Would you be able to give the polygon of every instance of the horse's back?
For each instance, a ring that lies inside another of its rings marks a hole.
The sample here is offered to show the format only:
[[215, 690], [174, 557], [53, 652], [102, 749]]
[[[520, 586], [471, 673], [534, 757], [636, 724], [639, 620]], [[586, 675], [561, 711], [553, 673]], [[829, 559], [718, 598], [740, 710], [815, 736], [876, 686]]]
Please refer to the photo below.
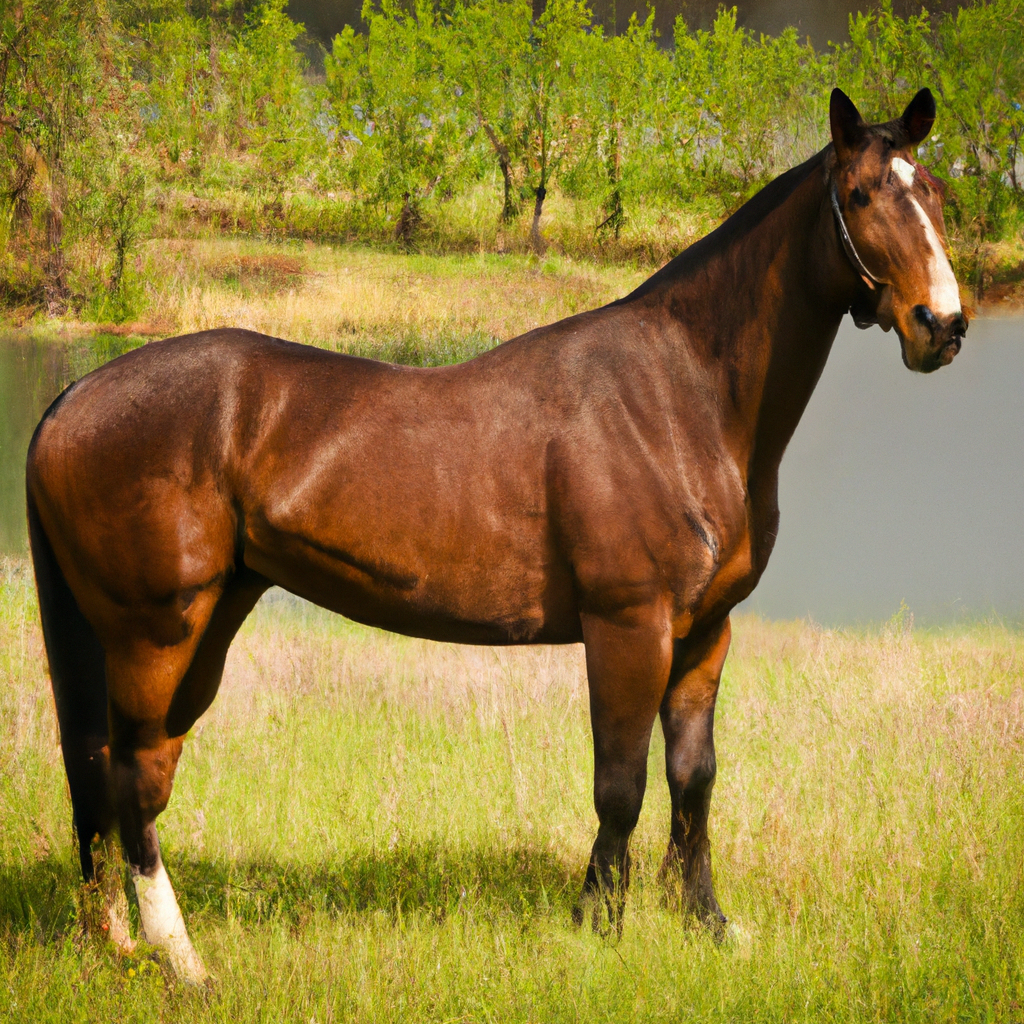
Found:
[[[523, 382], [480, 388], [487, 368], [412, 369], [345, 356], [242, 331], [216, 331], [152, 343], [107, 364], [73, 386], [40, 426], [29, 458], [28, 483], [55, 548], [83, 589], [79, 598], [96, 616], [118, 618], [117, 608], [171, 605], [246, 566], [316, 601], [357, 618], [406, 631], [445, 636], [452, 621], [477, 640], [525, 639], [543, 632], [553, 591], [565, 592], [565, 579], [553, 584], [544, 487], [544, 450], [529, 440], [531, 414], [511, 409], [524, 393]], [[157, 643], [172, 639], [156, 614], [150, 633]]]

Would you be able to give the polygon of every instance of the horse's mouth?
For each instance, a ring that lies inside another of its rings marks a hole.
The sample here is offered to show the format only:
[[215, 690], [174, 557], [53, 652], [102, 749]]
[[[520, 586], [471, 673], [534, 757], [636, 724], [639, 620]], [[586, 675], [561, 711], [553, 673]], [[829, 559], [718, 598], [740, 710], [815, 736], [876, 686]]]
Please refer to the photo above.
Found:
[[905, 366], [909, 369], [924, 373], [930, 373], [942, 367], [949, 365], [961, 350], [963, 339], [963, 333], [957, 331], [944, 341], [940, 343], [930, 352], [925, 353], [916, 367], [908, 357], [907, 343], [902, 334], [898, 331], [901, 347], [901, 353]]
[[944, 366], [949, 364], [961, 350], [962, 342], [962, 335], [954, 335], [944, 344], [940, 348], [937, 354], [938, 365]]
[[940, 345], [932, 352], [925, 355], [918, 367], [913, 367], [907, 357], [906, 346], [902, 345], [903, 362], [910, 369], [916, 369], [922, 373], [930, 373], [950, 364], [961, 349], [962, 343], [962, 335], [955, 335]]

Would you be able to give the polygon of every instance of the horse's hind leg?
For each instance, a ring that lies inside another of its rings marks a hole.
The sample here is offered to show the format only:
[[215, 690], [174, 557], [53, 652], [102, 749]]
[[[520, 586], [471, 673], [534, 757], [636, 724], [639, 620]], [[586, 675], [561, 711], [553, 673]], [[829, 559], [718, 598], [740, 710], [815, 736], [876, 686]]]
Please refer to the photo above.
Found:
[[174, 775], [186, 732], [212, 701], [220, 681], [225, 655], [237, 628], [268, 584], [262, 577], [241, 574], [219, 595], [215, 590], [201, 591], [190, 603], [191, 635], [179, 645], [164, 647], [136, 640], [108, 651], [107, 664], [111, 730], [111, 768], [121, 839], [137, 894], [143, 935], [146, 941], [165, 950], [178, 976], [197, 985], [206, 979], [206, 971], [189, 938], [183, 918], [161, 857], [155, 822], [169, 800]]
[[719, 626], [697, 638], [678, 641], [670, 682], [660, 711], [666, 744], [666, 765], [672, 810], [670, 840], [661, 872], [663, 880], [671, 886], [681, 885], [683, 908], [694, 913], [717, 933], [721, 932], [726, 922], [713, 891], [707, 822], [716, 767], [713, 733], [714, 711], [719, 682], [731, 638], [729, 619], [725, 619]]
[[595, 756], [595, 806], [600, 824], [579, 903], [573, 914], [576, 924], [582, 923], [588, 903], [593, 903], [594, 925], [598, 926], [600, 906], [596, 899], [603, 893], [612, 925], [619, 929], [630, 867], [628, 843], [640, 815], [646, 785], [647, 761], [651, 732], [668, 680], [672, 654], [671, 634], [666, 615], [660, 607], [627, 610], [613, 620], [588, 616], [583, 620]]
[[169, 800], [174, 774], [183, 743], [183, 736], [169, 736], [166, 730], [167, 714], [175, 688], [185, 674], [192, 652], [173, 648], [161, 650], [136, 646], [132, 651], [108, 650], [107, 672], [110, 695], [110, 767], [121, 842], [138, 898], [143, 939], [166, 950], [176, 974], [191, 982], [201, 983], [207, 975], [189, 940], [178, 905], [161, 859], [155, 821]]
[[87, 930], [107, 936], [121, 952], [130, 952], [132, 948], [119, 852], [113, 830], [117, 817], [111, 797], [108, 743], [108, 704], [103, 649], [91, 625], [82, 614], [53, 553], [50, 543], [40, 523], [31, 493], [28, 497], [29, 532], [42, 622], [64, 760], [68, 780], [83, 880], [85, 884], [82, 921]]

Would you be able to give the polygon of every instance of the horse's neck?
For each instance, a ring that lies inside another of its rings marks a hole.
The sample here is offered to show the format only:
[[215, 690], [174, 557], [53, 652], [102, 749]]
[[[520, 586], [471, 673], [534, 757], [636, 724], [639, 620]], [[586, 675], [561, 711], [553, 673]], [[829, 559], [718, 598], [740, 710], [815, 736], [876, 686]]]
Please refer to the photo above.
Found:
[[751, 479], [762, 473], [777, 475], [779, 463], [820, 378], [843, 317], [851, 301], [850, 285], [854, 279], [836, 238], [833, 216], [827, 200], [823, 175], [815, 174], [790, 198], [800, 229], [791, 235], [777, 266], [778, 284], [775, 290], [774, 313], [760, 359], [753, 361], [753, 373], [763, 381], [754, 429], [750, 468]]
[[817, 166], [774, 211], [716, 252], [692, 293], [704, 311], [696, 331], [688, 324], [689, 344], [698, 346], [718, 385], [723, 434], [752, 493], [761, 486], [774, 491], [780, 460], [820, 376], [848, 302], [851, 274], [841, 259], [826, 194], [824, 169]]

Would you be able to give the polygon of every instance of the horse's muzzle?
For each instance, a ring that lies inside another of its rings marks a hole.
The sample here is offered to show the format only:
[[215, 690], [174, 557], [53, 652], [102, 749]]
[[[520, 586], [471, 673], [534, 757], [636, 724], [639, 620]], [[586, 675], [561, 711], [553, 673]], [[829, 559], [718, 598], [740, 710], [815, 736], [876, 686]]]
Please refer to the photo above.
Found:
[[962, 311], [939, 319], [928, 306], [918, 305], [913, 308], [914, 319], [930, 333], [929, 349], [921, 360], [920, 372], [931, 372], [950, 363], [959, 352], [968, 325]]

